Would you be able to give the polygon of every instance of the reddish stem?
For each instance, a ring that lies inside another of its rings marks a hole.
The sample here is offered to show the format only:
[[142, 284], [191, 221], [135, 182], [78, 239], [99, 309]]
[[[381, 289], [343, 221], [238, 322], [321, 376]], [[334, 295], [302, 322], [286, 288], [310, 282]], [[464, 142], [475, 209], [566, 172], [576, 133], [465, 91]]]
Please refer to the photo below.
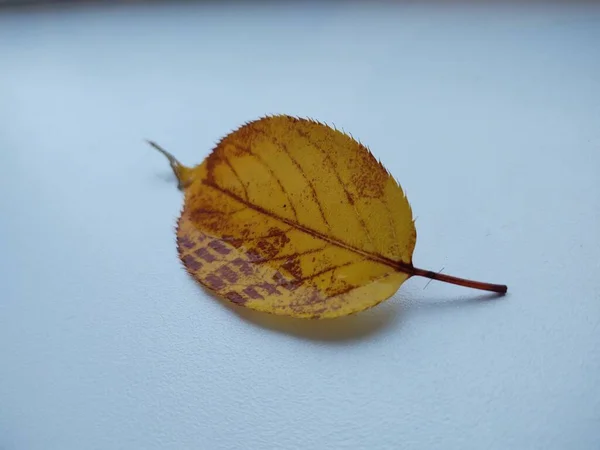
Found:
[[483, 290], [504, 294], [508, 291], [506, 285], [495, 284], [475, 281], [438, 273], [413, 267], [412, 270], [412, 275], [422, 276], [431, 279], [449, 283], [466, 287]]

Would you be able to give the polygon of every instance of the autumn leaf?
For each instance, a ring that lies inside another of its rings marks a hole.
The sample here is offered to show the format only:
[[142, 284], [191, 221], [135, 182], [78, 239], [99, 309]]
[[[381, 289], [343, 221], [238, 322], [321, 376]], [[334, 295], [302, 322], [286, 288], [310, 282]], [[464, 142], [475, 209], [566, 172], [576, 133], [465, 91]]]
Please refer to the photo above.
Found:
[[149, 142], [167, 157], [185, 195], [184, 206], [177, 225], [177, 248], [180, 259], [191, 276], [215, 294], [238, 305], [269, 313], [305, 318], [333, 318], [358, 312], [374, 306], [391, 297], [409, 277], [421, 276], [474, 288], [505, 293], [506, 286], [471, 281], [413, 267], [412, 257], [416, 241], [416, 231], [410, 205], [401, 187], [367, 148], [346, 134], [316, 121], [279, 115], [266, 117], [245, 124], [222, 139], [202, 163], [192, 168], [184, 166], [157, 144]]

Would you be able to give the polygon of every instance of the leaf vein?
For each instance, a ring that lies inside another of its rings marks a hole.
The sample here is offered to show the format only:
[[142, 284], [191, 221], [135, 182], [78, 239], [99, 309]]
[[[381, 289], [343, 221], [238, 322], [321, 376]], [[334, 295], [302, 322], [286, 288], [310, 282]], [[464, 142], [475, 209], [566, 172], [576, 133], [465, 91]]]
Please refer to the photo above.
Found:
[[270, 258], [266, 258], [255, 262], [257, 263], [264, 263], [272, 261], [291, 259], [295, 257], [309, 255], [307, 254], [317, 253], [327, 248], [330, 245], [328, 244], [314, 249], [307, 250], [303, 252], [292, 254], [278, 256]]
[[294, 229], [293, 226], [285, 229], [279, 230], [278, 232], [272, 233], [266, 235], [256, 236], [245, 238], [225, 237], [220, 239], [224, 241], [239, 241], [246, 242], [254, 240], [271, 238], [274, 237], [279, 237], [286, 234]]
[[358, 220], [360, 225], [364, 232], [366, 237], [375, 250], [378, 250], [367, 228], [363, 218], [360, 215], [356, 207], [349, 191], [345, 183], [341, 179], [337, 170], [333, 162], [330, 157], [320, 145], [318, 145], [309, 138], [306, 133], [302, 132], [302, 130], [297, 130], [299, 135], [305, 139], [308, 143], [319, 151], [323, 154], [325, 159], [333, 172], [337, 180], [344, 191], [346, 195], [348, 202], [352, 207]]
[[253, 153], [249, 147], [244, 147], [240, 148], [240, 146], [236, 144], [236, 148], [240, 149], [247, 152], [250, 155], [257, 159], [269, 172], [272, 177], [277, 183], [281, 190], [288, 200], [289, 203], [296, 221], [298, 221], [298, 216], [294, 205], [289, 194], [283, 185], [283, 184], [279, 178], [273, 170], [259, 154]]
[[240, 183], [244, 192], [244, 196], [247, 200], [249, 199], [248, 192], [246, 186], [242, 180], [240, 176], [234, 168], [230, 161], [229, 160], [226, 156], [224, 156], [224, 160], [226, 164], [232, 171]]
[[294, 158], [285, 144], [279, 142], [272, 137], [274, 144], [281, 148], [288, 156], [292, 162], [305, 179], [311, 190], [314, 201], [318, 208], [323, 221], [329, 230], [331, 231], [331, 227], [325, 215], [320, 202], [317, 195], [317, 192], [312, 182], [307, 177], [305, 172], [295, 158]]
[[389, 222], [391, 227], [394, 240], [396, 247], [396, 249], [399, 244], [399, 241], [396, 230], [396, 222], [394, 217], [391, 211], [388, 203], [386, 198], [384, 197], [382, 201], [386, 210], [388, 214]]
[[297, 281], [302, 282], [309, 281], [317, 277], [336, 270], [340, 268], [355, 264], [363, 261], [360, 260], [358, 261], [352, 261], [337, 265], [328, 268], [320, 271], [311, 275], [297, 280]]
[[[366, 287], [363, 285], [352, 285], [339, 292], [326, 296], [324, 300], [325, 301], [329, 300], [333, 298], [339, 297], [352, 291], [362, 287]], [[375, 278], [370, 281], [373, 282], [380, 280], [389, 276], [389, 272]]]

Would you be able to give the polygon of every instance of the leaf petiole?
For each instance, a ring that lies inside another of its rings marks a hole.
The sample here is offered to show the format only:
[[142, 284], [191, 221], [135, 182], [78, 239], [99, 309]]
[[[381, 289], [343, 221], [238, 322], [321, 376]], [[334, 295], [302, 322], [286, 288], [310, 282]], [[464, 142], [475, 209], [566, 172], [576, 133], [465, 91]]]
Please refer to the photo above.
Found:
[[452, 276], [440, 273], [413, 267], [411, 271], [411, 275], [422, 276], [434, 280], [440, 281], [471, 288], [489, 291], [504, 294], [507, 292], [507, 286], [505, 285], [481, 282], [457, 277]]
[[165, 156], [169, 161], [171, 167], [178, 181], [178, 189], [182, 190], [190, 184], [192, 180], [191, 177], [191, 170], [189, 167], [185, 166], [178, 161], [173, 155], [154, 142], [149, 140], [145, 141], [154, 148]]

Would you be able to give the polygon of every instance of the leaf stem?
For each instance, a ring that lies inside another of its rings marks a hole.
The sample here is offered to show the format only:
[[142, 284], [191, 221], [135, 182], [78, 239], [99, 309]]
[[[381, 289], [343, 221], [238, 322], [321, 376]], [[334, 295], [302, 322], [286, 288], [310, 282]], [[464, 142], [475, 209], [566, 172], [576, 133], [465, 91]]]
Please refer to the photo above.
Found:
[[471, 288], [489, 291], [504, 294], [508, 291], [506, 285], [488, 283], [465, 279], [431, 271], [412, 267], [412, 275], [420, 276], [439, 281]]
[[154, 142], [149, 140], [145, 141], [154, 148], [161, 153], [167, 158], [172, 169], [178, 181], [178, 189], [182, 190], [186, 187], [191, 183], [191, 169], [187, 167], [182, 164], [170, 153]]

